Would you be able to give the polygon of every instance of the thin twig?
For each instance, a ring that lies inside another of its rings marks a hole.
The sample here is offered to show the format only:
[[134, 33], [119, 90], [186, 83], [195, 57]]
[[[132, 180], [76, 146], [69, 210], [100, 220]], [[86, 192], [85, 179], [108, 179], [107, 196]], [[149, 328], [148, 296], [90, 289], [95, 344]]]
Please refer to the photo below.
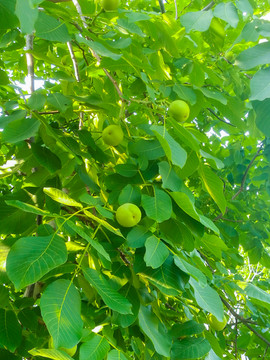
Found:
[[26, 58], [28, 73], [28, 77], [30, 81], [30, 93], [32, 94], [34, 91], [34, 60], [33, 56], [31, 52], [33, 49], [33, 41], [34, 37], [32, 34], [28, 34], [27, 36], [26, 34]]
[[250, 169], [254, 162], [257, 157], [260, 156], [260, 152], [262, 151], [262, 143], [261, 145], [252, 159], [247, 167], [247, 168], [242, 179], [240, 188], [237, 192], [231, 199], [232, 200], [234, 200], [244, 189], [245, 184], [249, 169]]
[[175, 8], [175, 20], [179, 19], [178, 18], [178, 13], [177, 4], [177, 0], [174, 0]]
[[[110, 80], [115, 88], [119, 96], [122, 100], [125, 100], [121, 91], [116, 81], [111, 75], [106, 68], [102, 68], [102, 69], [106, 75]], [[86, 22], [86, 19], [82, 13], [82, 11], [80, 5], [77, 0], [72, 0], [75, 7], [83, 23], [83, 25], [87, 30], [88, 26]], [[91, 52], [98, 62], [101, 62], [101, 58], [100, 57], [95, 51], [91, 49]], [[90, 38], [87, 39], [91, 40]]]
[[159, 4], [160, 8], [162, 14], [165, 13], [165, 9], [164, 5], [163, 0], [159, 0]]
[[80, 76], [79, 72], [78, 65], [73, 49], [72, 45], [70, 41], [68, 41], [67, 44], [69, 50], [70, 56], [72, 60], [74, 71], [75, 77], [77, 82], [80, 82]]
[[264, 352], [262, 360], [264, 360], [269, 347], [267, 346]]
[[249, 326], [249, 321], [241, 316], [236, 312], [235, 311], [232, 307], [224, 298], [220, 296], [220, 298], [223, 303], [228, 309], [235, 318], [239, 320], [250, 330], [258, 337], [264, 342], [266, 343], [268, 347], [270, 346], [270, 342], [264, 337], [255, 329], [250, 325]]
[[212, 1], [202, 9], [202, 11], [206, 11], [211, 9], [215, 4], [215, 3], [216, 2]]
[[238, 323], [238, 318], [236, 318], [235, 325], [235, 338], [234, 342], [235, 348], [235, 357], [237, 360], [237, 352], [238, 354], [237, 345], [237, 339]]
[[217, 115], [211, 108], [207, 108], [207, 110], [213, 114], [216, 118], [222, 122], [223, 122], [228, 125], [235, 127], [236, 127], [235, 125], [231, 124], [232, 123], [226, 121]]

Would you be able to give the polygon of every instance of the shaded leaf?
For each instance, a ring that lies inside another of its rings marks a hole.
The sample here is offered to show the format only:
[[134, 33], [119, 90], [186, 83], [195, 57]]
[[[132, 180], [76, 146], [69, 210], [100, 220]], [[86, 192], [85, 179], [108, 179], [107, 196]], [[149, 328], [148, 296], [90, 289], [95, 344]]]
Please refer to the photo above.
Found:
[[147, 266], [150, 266], [155, 269], [161, 266], [169, 255], [169, 251], [166, 246], [160, 239], [153, 235], [146, 240], [145, 245], [146, 250], [144, 258], [145, 261]]
[[130, 302], [121, 295], [111, 287], [109, 283], [104, 277], [104, 276], [99, 273], [93, 269], [84, 269], [84, 273], [85, 277], [89, 282], [96, 290], [98, 292], [102, 299], [108, 307], [122, 314], [132, 314]]
[[197, 337], [199, 338], [192, 337], [194, 338], [182, 339], [184, 340], [174, 342], [173, 347], [172, 345], [171, 358], [172, 360], [189, 359], [197, 359], [201, 358], [207, 354], [211, 349], [211, 347], [209, 343], [206, 339], [202, 337]]
[[162, 222], [170, 218], [172, 213], [172, 203], [170, 198], [168, 194], [164, 191], [157, 188], [156, 187], [155, 192], [153, 197], [146, 195], [142, 195], [142, 205], [148, 217], [158, 222]]
[[22, 330], [20, 325], [14, 312], [10, 310], [8, 310], [0, 309], [0, 345], [1, 345], [9, 350], [9, 351], [14, 352], [19, 345], [20, 345], [22, 337]]
[[100, 335], [92, 333], [91, 335], [91, 339], [87, 341], [80, 346], [80, 360], [103, 360], [106, 356], [110, 348], [110, 346], [108, 342], [105, 338], [104, 336], [100, 336]]

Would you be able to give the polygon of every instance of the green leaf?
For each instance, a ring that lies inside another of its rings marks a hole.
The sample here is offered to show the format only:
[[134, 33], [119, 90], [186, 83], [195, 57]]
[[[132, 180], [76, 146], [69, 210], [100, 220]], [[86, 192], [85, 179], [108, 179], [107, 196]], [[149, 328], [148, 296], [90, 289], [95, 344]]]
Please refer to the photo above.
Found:
[[200, 174], [202, 178], [204, 184], [208, 192], [218, 206], [221, 212], [224, 214], [226, 210], [226, 200], [224, 196], [224, 186], [223, 182], [208, 166], [202, 165], [200, 168]]
[[35, 348], [28, 351], [31, 355], [39, 357], [43, 357], [48, 358], [54, 360], [72, 360], [72, 357], [71, 357], [66, 353], [63, 351], [55, 349], [37, 349]]
[[89, 242], [92, 247], [106, 259], [109, 261], [111, 261], [111, 260], [109, 255], [102, 245], [97, 241], [91, 238], [87, 233], [88, 232], [89, 234], [89, 231], [86, 226], [85, 228], [83, 225], [79, 224], [76, 225], [73, 221], [69, 220], [65, 222], [67, 223], [66, 224], [72, 229], [81, 237]]
[[170, 117], [166, 120], [166, 121], [168, 125], [170, 125], [173, 130], [174, 134], [178, 137], [179, 140], [183, 142], [189, 147], [195, 151], [199, 151], [200, 147], [199, 146], [199, 142], [186, 128], [181, 125], [177, 123], [177, 121]]
[[71, 38], [68, 32], [68, 30], [65, 24], [60, 22], [56, 18], [52, 17], [41, 11], [40, 11], [38, 15], [38, 19], [35, 23], [36, 36], [43, 39], [51, 41], [58, 41], [64, 43], [71, 40]]
[[206, 285], [207, 284], [207, 280], [204, 274], [196, 267], [192, 265], [188, 262], [183, 259], [179, 256], [175, 256], [174, 259], [175, 264], [179, 267], [179, 269], [191, 276], [197, 281], [199, 282], [199, 283], [202, 287]]
[[263, 101], [253, 101], [252, 104], [256, 114], [256, 124], [260, 131], [261, 130], [266, 136], [270, 137], [270, 114], [269, 109], [270, 103], [270, 99], [266, 99]]
[[113, 349], [115, 350], [111, 350], [108, 354], [107, 360], [127, 360], [126, 356], [121, 352], [119, 350]]
[[64, 192], [58, 189], [50, 187], [46, 188], [43, 188], [44, 193], [57, 202], [68, 206], [76, 206], [80, 208], [84, 207], [79, 203], [71, 198]]
[[170, 333], [174, 336], [178, 338], [184, 336], [186, 336], [197, 335], [201, 333], [205, 330], [205, 326], [203, 324], [199, 324], [195, 321], [194, 320], [190, 320], [183, 323], [175, 323], [170, 331]]
[[101, 225], [108, 230], [118, 236], [123, 237], [123, 236], [120, 231], [120, 230], [115, 228], [106, 221], [97, 217], [98, 216], [93, 215], [90, 211], [84, 210], [84, 214], [91, 219], [95, 221], [99, 224]]
[[267, 69], [262, 69], [257, 72], [253, 77], [250, 82], [250, 86], [251, 92], [250, 100], [257, 100], [262, 101], [267, 98], [270, 98], [270, 93], [269, 95], [270, 87], [270, 68], [265, 68]]
[[189, 281], [194, 290], [195, 299], [196, 299], [198, 305], [203, 309], [208, 312], [212, 313], [218, 320], [222, 322], [224, 314], [223, 305], [218, 294], [213, 288], [208, 285], [207, 285], [203, 287], [197, 282], [193, 279], [191, 277]]
[[144, 140], [142, 139], [134, 143], [130, 143], [129, 146], [129, 151], [141, 157], [145, 158], [149, 160], [154, 160], [159, 158], [165, 155], [164, 151], [158, 140]]
[[173, 87], [174, 92], [178, 95], [179, 98], [188, 101], [191, 105], [195, 105], [197, 100], [197, 98], [196, 94], [190, 87], [178, 84], [175, 84]]
[[142, 205], [148, 217], [158, 222], [162, 222], [169, 219], [171, 217], [172, 213], [172, 203], [170, 198], [168, 194], [164, 191], [157, 188], [155, 188], [154, 191], [154, 196], [142, 195]]
[[174, 263], [172, 256], [168, 256], [168, 257], [165, 261], [159, 268], [155, 269], [149, 268], [151, 267], [146, 267], [145, 263], [141, 254], [140, 256], [140, 265], [138, 269], [136, 267], [136, 272], [137, 272], [144, 278], [145, 278], [158, 288], [163, 294], [171, 296], [178, 296], [181, 290], [183, 291], [184, 282], [183, 281], [183, 273], [179, 269]]
[[104, 336], [101, 336], [97, 334], [92, 333], [91, 335], [91, 339], [84, 343], [80, 346], [80, 360], [104, 360], [107, 354], [110, 349], [110, 346], [108, 342]]
[[211, 347], [209, 343], [206, 339], [202, 337], [198, 337], [198, 338], [193, 337], [193, 338], [184, 339], [180, 341], [175, 341], [172, 347], [171, 355], [171, 359], [173, 360], [188, 359], [199, 359], [204, 357], [211, 349]]
[[30, 34], [32, 33], [34, 29], [34, 25], [38, 17], [38, 9], [33, 7], [31, 3], [31, 0], [19, 0], [21, 1], [17, 1], [16, 6], [15, 14], [17, 15], [20, 21], [20, 24], [22, 33], [26, 34]]
[[89, 282], [96, 290], [98, 292], [102, 299], [108, 307], [122, 314], [132, 314], [130, 302], [121, 295], [111, 287], [108, 281], [99, 273], [93, 269], [84, 269], [83, 271], [86, 278]]
[[5, 85], [9, 84], [10, 80], [9, 82], [9, 78], [6, 72], [2, 70], [0, 70], [0, 85]]
[[14, 352], [19, 345], [20, 345], [22, 337], [22, 332], [21, 325], [20, 325], [14, 312], [10, 310], [8, 310], [0, 309], [0, 345], [2, 345], [2, 347], [7, 348], [9, 351]]
[[252, 284], [248, 284], [245, 288], [245, 293], [250, 297], [259, 300], [268, 304], [270, 304], [270, 294], [256, 286]]
[[125, 203], [132, 203], [138, 206], [140, 206], [141, 200], [141, 192], [139, 188], [135, 186], [128, 184], [122, 190], [118, 198], [119, 205], [121, 205]]
[[40, 302], [40, 306], [42, 317], [53, 339], [54, 346], [57, 348], [59, 347], [72, 348], [78, 343], [82, 336], [83, 322], [81, 318], [81, 302], [80, 295], [70, 280], [60, 279], [48, 285], [41, 297]]
[[[203, 150], [200, 150], [200, 154], [205, 158], [209, 160], [210, 160], [209, 163], [213, 166], [212, 164], [216, 164], [215, 165], [217, 169], [221, 169], [224, 168], [224, 163], [219, 159], [208, 153]], [[211, 162], [211, 160], [212, 160], [214, 161]]]
[[98, 55], [110, 58], [110, 59], [117, 60], [121, 58], [122, 56], [122, 54], [118, 54], [110, 50], [101, 43], [97, 41], [91, 41], [84, 38], [78, 35], [75, 35], [76, 39], [78, 43], [83, 43], [85, 44], [98, 54]]
[[128, 234], [126, 240], [127, 238], [127, 244], [129, 247], [138, 248], [143, 247], [147, 239], [151, 234], [151, 233], [148, 228], [138, 225], [132, 229], [131, 230]]
[[219, 18], [225, 21], [230, 24], [233, 28], [236, 28], [238, 24], [239, 20], [238, 14], [236, 8], [232, 2], [227, 2], [225, 3], [220, 3], [215, 7], [214, 12], [214, 16]]
[[199, 90], [203, 93], [203, 95], [211, 99], [217, 100], [218, 101], [224, 105], [228, 104], [227, 103], [227, 99], [223, 96], [221, 92], [216, 91], [201, 87], [202, 88], [194, 87]]
[[62, 167], [61, 161], [57, 155], [50, 151], [47, 147], [43, 146], [40, 146], [34, 143], [31, 144], [32, 151], [35, 157], [42, 166], [43, 166], [52, 174], [61, 169]]
[[61, 93], [53, 93], [48, 96], [47, 101], [50, 104], [56, 109], [60, 111], [61, 113], [65, 113], [67, 110], [67, 109], [71, 107], [72, 103], [72, 101]]
[[20, 209], [25, 212], [31, 213], [33, 214], [45, 216], [45, 215], [49, 215], [51, 214], [47, 211], [40, 209], [37, 207], [30, 204], [25, 203], [20, 201], [21, 200], [6, 200], [5, 203], [10, 206]]
[[140, 306], [140, 299], [136, 290], [130, 283], [128, 283], [120, 289], [119, 293], [123, 295], [132, 305], [132, 310], [133, 314], [116, 314], [116, 321], [121, 327], [126, 328], [127, 328], [133, 324], [136, 320], [137, 319]]
[[208, 30], [213, 16], [211, 9], [207, 11], [203, 11], [189, 12], [181, 16], [180, 19], [181, 24], [186, 28], [186, 32], [188, 33], [192, 30], [203, 32]]
[[202, 245], [205, 249], [211, 253], [219, 259], [221, 259], [222, 255], [222, 251], [226, 251], [229, 249], [228, 248], [221, 238], [214, 235], [204, 234], [203, 238], [201, 239]]
[[167, 131], [165, 127], [153, 125], [151, 129], [155, 134], [160, 143], [163, 148], [165, 153], [169, 160], [171, 160], [173, 164], [178, 166], [181, 168], [184, 166], [187, 158], [187, 154], [185, 150], [173, 139]]
[[2, 138], [4, 142], [11, 143], [16, 143], [23, 140], [30, 138], [36, 134], [38, 130], [40, 125], [39, 121], [32, 118], [25, 118], [19, 120], [13, 121], [6, 125], [2, 134]]
[[204, 216], [199, 214], [198, 213], [194, 205], [194, 204], [186, 194], [181, 192], [171, 192], [170, 194], [171, 196], [180, 208], [191, 217], [196, 220], [200, 222], [205, 226], [209, 228], [218, 234], [219, 234], [219, 230], [211, 220]]
[[159, 168], [159, 172], [162, 178], [162, 183], [163, 183], [162, 187], [166, 189], [166, 188], [171, 190], [172, 191], [176, 191], [180, 189], [184, 185], [182, 180], [178, 177], [173, 168], [168, 162], [164, 161], [158, 163]]
[[270, 62], [270, 42], [268, 41], [269, 42], [264, 42], [247, 49], [240, 53], [236, 59], [235, 64], [242, 69], [248, 70], [253, 68], [259, 65], [269, 64]]
[[145, 261], [147, 266], [150, 266], [155, 269], [161, 266], [169, 255], [169, 251], [166, 246], [160, 239], [153, 235], [150, 237], [146, 239], [145, 246], [146, 250], [144, 258]]
[[141, 305], [139, 313], [139, 325], [143, 332], [149, 337], [152, 342], [157, 353], [166, 357], [170, 357], [170, 352], [172, 341], [164, 325], [160, 321], [154, 314], [151, 310], [151, 307], [145, 307]]
[[18, 240], [15, 243], [11, 248], [7, 258], [7, 273], [11, 281], [14, 283], [16, 290], [22, 289], [26, 286], [36, 282], [44, 275], [53, 269], [67, 261], [67, 252], [65, 244], [62, 238], [54, 234], [49, 236], [25, 237]]
[[16, 16], [15, 17], [15, 12], [16, 0], [10, 0], [8, 1], [4, 0], [0, 0], [0, 29], [2, 30], [15, 28], [18, 24], [18, 20]]
[[40, 111], [44, 106], [46, 101], [46, 97], [42, 94], [37, 92], [34, 92], [30, 97], [28, 101], [28, 107], [29, 105], [30, 109]]

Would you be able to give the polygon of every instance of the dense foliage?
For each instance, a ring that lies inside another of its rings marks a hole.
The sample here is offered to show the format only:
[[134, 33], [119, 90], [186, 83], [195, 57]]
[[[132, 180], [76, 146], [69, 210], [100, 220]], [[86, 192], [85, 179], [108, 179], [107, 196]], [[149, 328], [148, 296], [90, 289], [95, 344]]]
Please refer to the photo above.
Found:
[[[270, 22], [263, 19], [268, 3], [239, 0], [226, 2], [182, 1], [131, 0], [121, 4], [115, 11], [104, 11], [97, 0], [56, 1], [30, 0], [0, 0], [0, 74], [1, 138], [0, 177], [0, 359], [77, 359], [81, 360], [152, 359], [270, 359], [270, 292], [269, 279], [270, 257], [269, 233], [270, 177], [270, 41]], [[133, 227], [121, 227], [115, 219], [116, 210], [124, 203], [132, 203], [141, 210], [141, 221]], [[189, 103], [190, 115], [188, 121], [178, 122], [167, 112], [170, 104], [178, 98]], [[120, 125], [125, 136], [118, 146], [110, 146], [103, 142], [102, 129], [113, 124]], [[221, 324], [225, 315], [227, 322], [225, 329]]]

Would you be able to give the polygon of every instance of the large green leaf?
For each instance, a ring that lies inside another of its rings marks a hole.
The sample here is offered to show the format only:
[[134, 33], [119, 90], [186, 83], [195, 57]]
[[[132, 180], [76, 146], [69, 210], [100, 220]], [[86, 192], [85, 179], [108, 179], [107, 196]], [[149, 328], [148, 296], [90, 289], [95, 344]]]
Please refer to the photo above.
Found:
[[130, 326], [136, 321], [138, 314], [140, 306], [140, 299], [136, 290], [130, 283], [127, 283], [126, 285], [119, 290], [119, 293], [125, 297], [132, 305], [132, 314], [116, 314], [116, 321], [121, 327], [126, 328]]
[[270, 60], [270, 42], [268, 41], [269, 42], [264, 42], [247, 49], [240, 53], [236, 59], [235, 64], [241, 68], [246, 70], [251, 69], [259, 65], [269, 64]]
[[42, 317], [53, 339], [54, 346], [57, 348], [61, 347], [70, 348], [74, 347], [79, 341], [82, 335], [83, 323], [81, 317], [81, 303], [80, 294], [70, 280], [60, 279], [48, 285], [41, 297], [40, 306]]
[[223, 320], [224, 312], [222, 303], [220, 298], [218, 294], [213, 288], [208, 285], [207, 285], [203, 287], [197, 282], [192, 278], [191, 277], [189, 281], [192, 286], [194, 290], [194, 292], [195, 298], [199, 306], [203, 309], [213, 314], [218, 320], [222, 322]]
[[112, 288], [108, 281], [104, 278], [105, 277], [96, 271], [96, 270], [88, 268], [90, 269], [84, 269], [84, 273], [85, 277], [93, 287], [94, 287], [108, 307], [122, 314], [132, 314], [131, 307], [132, 307], [131, 303], [116, 291]]
[[35, 157], [41, 165], [45, 167], [51, 174], [53, 174], [58, 170], [60, 170], [62, 166], [61, 161], [57, 155], [52, 152], [47, 147], [36, 145], [38, 144], [32, 143], [31, 146], [33, 153]]
[[46, 13], [40, 11], [38, 15], [38, 18], [35, 24], [36, 36], [46, 40], [63, 42], [64, 43], [71, 40], [70, 36], [67, 29], [66, 25], [55, 18], [46, 14]]
[[250, 82], [250, 86], [251, 92], [250, 100], [257, 100], [262, 101], [265, 99], [270, 97], [269, 90], [270, 92], [270, 68], [265, 68], [267, 69], [262, 69], [257, 72], [253, 77]]
[[67, 250], [63, 239], [55, 234], [49, 236], [25, 237], [18, 240], [12, 247], [7, 258], [7, 273], [9, 277], [14, 284], [16, 289], [18, 290], [30, 284], [34, 283], [51, 270], [66, 262], [67, 258]]
[[35, 135], [39, 129], [40, 123], [38, 120], [31, 118], [25, 118], [19, 120], [13, 121], [6, 125], [3, 132], [2, 138], [4, 142], [11, 143], [16, 143], [23, 140], [27, 139]]
[[194, 204], [186, 194], [181, 192], [172, 192], [170, 194], [179, 207], [192, 218], [200, 222], [205, 226], [209, 228], [215, 232], [219, 234], [219, 230], [216, 226], [211, 220], [204, 216], [199, 214], [198, 213], [194, 205]]
[[170, 218], [172, 213], [172, 203], [170, 198], [168, 194], [164, 191], [157, 188], [155, 188], [154, 196], [142, 195], [142, 205], [148, 217], [158, 222], [162, 222]]
[[209, 11], [204, 11], [188, 12], [180, 17], [181, 24], [186, 28], [186, 32], [188, 33], [192, 30], [204, 32], [205, 31], [207, 31], [210, 25], [213, 15], [211, 10], [207, 10]]
[[32, 3], [31, 5], [31, 0], [21, 0], [16, 2], [16, 10], [15, 12], [19, 19], [22, 32], [23, 33], [30, 34], [32, 33], [34, 29], [34, 25], [38, 17], [38, 9], [33, 7]]
[[211, 253], [219, 259], [221, 259], [222, 255], [222, 251], [225, 251], [229, 249], [221, 238], [215, 235], [209, 234], [204, 234], [203, 238], [201, 240], [202, 245], [205, 249]]
[[153, 125], [151, 129], [155, 134], [160, 143], [163, 148], [165, 153], [168, 158], [173, 164], [178, 166], [181, 168], [184, 166], [187, 158], [187, 154], [185, 150], [170, 136], [165, 127]]
[[101, 336], [97, 334], [92, 333], [91, 335], [91, 339], [83, 343], [80, 347], [80, 360], [103, 360], [106, 356], [109, 350], [110, 350], [110, 346], [108, 342], [104, 336]]
[[146, 239], [145, 246], [146, 250], [144, 258], [145, 262], [147, 266], [150, 266], [155, 269], [161, 266], [169, 255], [169, 251], [165, 244], [158, 238], [153, 235]]
[[149, 160], [154, 160], [159, 158], [165, 155], [164, 151], [158, 140], [144, 140], [142, 139], [134, 143], [130, 143], [129, 148], [130, 152], [142, 157], [143, 157]]
[[226, 207], [226, 200], [223, 192], [224, 190], [224, 185], [221, 179], [207, 166], [201, 166], [200, 169], [200, 174], [202, 178], [204, 184], [208, 192], [213, 199], [215, 201], [222, 213], [225, 213]]
[[166, 328], [153, 313], [150, 306], [148, 307], [141, 306], [139, 313], [139, 324], [143, 332], [149, 337], [153, 344], [156, 351], [161, 355], [168, 357], [170, 356], [170, 352], [172, 341], [168, 333]]
[[174, 259], [175, 264], [184, 272], [193, 277], [202, 287], [206, 285], [207, 284], [207, 280], [204, 274], [196, 267], [188, 262], [183, 259], [179, 256], [175, 256]]
[[172, 335], [178, 338], [184, 336], [188, 336], [201, 334], [205, 329], [205, 326], [194, 321], [195, 320], [190, 320], [183, 323], [175, 323], [172, 328], [170, 332]]
[[263, 101], [253, 101], [252, 104], [256, 114], [256, 124], [259, 129], [268, 137], [270, 137], [270, 114], [269, 109], [270, 103], [270, 99], [266, 99]]
[[22, 329], [20, 325], [14, 312], [10, 310], [8, 310], [0, 309], [0, 347], [2, 344], [2, 347], [7, 348], [9, 351], [14, 352], [16, 348], [20, 345], [22, 337]]
[[214, 16], [219, 18], [225, 21], [230, 24], [233, 28], [236, 28], [238, 24], [239, 20], [239, 19], [236, 7], [235, 6], [232, 2], [228, 2], [224, 3], [220, 3], [215, 7], [214, 12]]
[[248, 284], [245, 289], [245, 293], [250, 297], [261, 301], [267, 303], [265, 304], [270, 304], [270, 294], [256, 286], [252, 284]]
[[172, 345], [171, 358], [172, 360], [189, 359], [200, 359], [204, 357], [211, 349], [211, 347], [209, 343], [205, 338], [201, 337], [197, 338], [193, 337], [194, 338], [189, 338], [174, 342], [173, 347]]

